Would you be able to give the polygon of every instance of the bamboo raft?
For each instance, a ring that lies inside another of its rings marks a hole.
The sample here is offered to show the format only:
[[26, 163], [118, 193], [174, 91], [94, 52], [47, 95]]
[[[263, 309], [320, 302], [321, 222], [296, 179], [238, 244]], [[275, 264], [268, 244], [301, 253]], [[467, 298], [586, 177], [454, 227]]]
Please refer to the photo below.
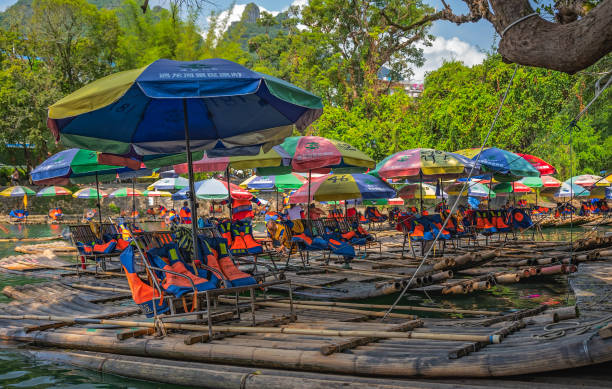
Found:
[[[297, 301], [288, 315], [289, 302], [282, 298], [268, 297], [256, 304], [256, 319], [244, 313], [238, 318], [237, 311], [249, 311], [250, 300], [241, 301], [237, 307], [219, 298], [218, 305], [208, 313], [214, 320], [212, 338], [203, 322], [176, 319], [164, 320], [165, 336], [154, 336], [156, 323], [143, 317], [131, 302], [126, 281], [118, 278], [99, 280], [89, 275], [33, 285], [6, 287], [2, 292], [16, 300], [0, 306], [0, 339], [19, 341], [43, 350], [34, 353], [53, 354], [55, 359], [96, 369], [115, 374], [176, 384], [203, 384], [202, 379], [218, 379], [236, 387], [249, 371], [261, 370], [262, 376], [248, 382], [255, 387], [273, 387], [289, 377], [305, 377], [305, 381], [291, 380], [284, 387], [302, 387], [329, 380], [343, 384], [339, 374], [352, 376], [350, 380], [363, 385], [375, 382], [363, 376], [385, 378], [377, 382], [378, 387], [409, 386], [410, 382], [397, 380], [410, 377], [492, 377], [534, 373], [583, 366], [612, 360], [612, 334], [600, 328], [612, 320], [586, 305], [580, 306], [587, 314], [577, 318], [575, 306], [552, 310], [544, 306], [513, 312], [471, 312], [472, 319], [455, 320], [415, 317], [405, 306], [381, 323], [382, 311], [369, 304], [361, 308], [341, 303], [329, 303], [317, 301]], [[41, 292], [47, 297], [40, 302]], [[567, 328], [562, 335], [558, 328]], [[175, 374], [178, 369], [186, 374]]]

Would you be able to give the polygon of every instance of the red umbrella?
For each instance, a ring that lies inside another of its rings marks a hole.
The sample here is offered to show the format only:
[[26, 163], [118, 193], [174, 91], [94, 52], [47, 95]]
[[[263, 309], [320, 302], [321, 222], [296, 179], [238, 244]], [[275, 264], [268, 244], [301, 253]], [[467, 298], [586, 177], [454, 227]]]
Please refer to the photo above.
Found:
[[526, 154], [516, 153], [531, 164], [535, 168], [539, 171], [541, 175], [550, 175], [556, 173], [556, 169], [552, 165], [538, 157], [532, 155]]

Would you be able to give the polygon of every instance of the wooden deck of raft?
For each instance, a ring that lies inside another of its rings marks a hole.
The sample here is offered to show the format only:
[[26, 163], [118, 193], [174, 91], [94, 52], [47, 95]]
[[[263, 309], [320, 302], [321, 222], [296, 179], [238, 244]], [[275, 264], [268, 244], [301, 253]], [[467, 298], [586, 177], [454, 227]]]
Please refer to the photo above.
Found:
[[[130, 300], [125, 279], [115, 278], [102, 280], [87, 276], [64, 278], [60, 281], [5, 288], [3, 292], [15, 300], [0, 306], [0, 339], [21, 341], [44, 349], [56, 359], [104, 370], [111, 373], [178, 384], [195, 384], [197, 379], [217, 377], [232, 387], [237, 377], [259, 383], [255, 386], [280, 385], [282, 377], [303, 377], [302, 387], [329, 379], [343, 385], [338, 373], [354, 376], [351, 382], [369, 383], [363, 376], [386, 378], [376, 383], [382, 387], [400, 387], [413, 385], [397, 379], [404, 377], [487, 377], [534, 373], [583, 366], [612, 360], [612, 336], [605, 339], [597, 333], [602, 323], [612, 321], [610, 314], [585, 303], [583, 315], [576, 320], [574, 307], [557, 310], [541, 307], [510, 313], [494, 312], [461, 320], [415, 317], [413, 312], [399, 311], [382, 324], [380, 311], [338, 309], [297, 301], [294, 317], [288, 317], [286, 300], [271, 299], [257, 306], [255, 327], [247, 313], [238, 321], [224, 321], [223, 315], [216, 316], [214, 339], [208, 339], [206, 326], [202, 323], [202, 330], [170, 330], [164, 338], [151, 335], [151, 321], [144, 318]], [[544, 326], [556, 320], [561, 327], [575, 326], [574, 321], [594, 323], [579, 335], [569, 331], [566, 335], [549, 339], [537, 337], [548, 334]], [[108, 319], [108, 324], [90, 325], [66, 318], [87, 318]], [[264, 369], [263, 377], [245, 378], [245, 371], [242, 365], [253, 371]], [[52, 354], [59, 349], [73, 349], [69, 354]], [[124, 321], [137, 322], [141, 325], [113, 325]], [[218, 310], [226, 310], [232, 306], [220, 303]], [[499, 344], [490, 343], [497, 336], [502, 339]], [[186, 374], [169, 374], [178, 368]], [[227, 332], [223, 328], [245, 328]], [[41, 316], [52, 316], [51, 320], [42, 320]], [[288, 387], [301, 387], [293, 381]], [[566, 326], [564, 319], [572, 319]], [[336, 331], [360, 331], [342, 333]]]

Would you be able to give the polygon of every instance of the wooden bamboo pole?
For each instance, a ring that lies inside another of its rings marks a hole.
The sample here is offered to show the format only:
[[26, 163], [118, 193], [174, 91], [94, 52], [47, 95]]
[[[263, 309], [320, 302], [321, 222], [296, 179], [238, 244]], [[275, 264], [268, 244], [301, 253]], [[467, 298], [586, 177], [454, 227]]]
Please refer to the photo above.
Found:
[[[358, 330], [339, 330], [281, 327], [256, 327], [234, 326], [212, 326], [213, 332], [228, 333], [250, 333], [303, 335], [347, 337], [373, 337], [389, 339], [415, 339], [463, 341], [490, 343], [500, 343], [501, 339], [500, 335], [488, 335], [445, 333], [423, 332], [364, 331]], [[85, 318], [58, 316], [20, 315], [0, 315], [0, 320], [34, 320], [83, 324], [104, 324], [125, 327], [132, 327], [155, 328], [156, 324], [152, 322]], [[208, 331], [208, 326], [203, 325], [176, 323], [162, 323], [168, 329], [195, 331]]]
[[[456, 313], [478, 315], [499, 316], [504, 314], [501, 312], [478, 310], [473, 310], [455, 309], [451, 308], [447, 309], [443, 308], [398, 305], [394, 308], [397, 310], [405, 310], [429, 312], [448, 313]], [[348, 307], [358, 307], [366, 309], [388, 309], [391, 305], [379, 304], [368, 304], [352, 303], [340, 302], [305, 300], [300, 300], [299, 303], [309, 305], [329, 306]]]
[[[383, 317], [385, 313], [383, 312], [372, 311], [361, 309], [342, 308], [342, 307], [327, 306], [308, 304], [303, 304], [294, 302], [292, 307], [300, 309], [308, 309], [312, 310], [336, 312], [348, 313], [378, 317]], [[274, 302], [258, 301], [254, 304], [261, 306], [285, 308], [290, 306], [289, 302]], [[388, 315], [391, 317], [407, 319], [414, 319], [417, 317], [413, 315], [394, 313], [396, 314]], [[227, 303], [234, 303], [233, 299], [224, 298], [220, 297], [219, 301]]]

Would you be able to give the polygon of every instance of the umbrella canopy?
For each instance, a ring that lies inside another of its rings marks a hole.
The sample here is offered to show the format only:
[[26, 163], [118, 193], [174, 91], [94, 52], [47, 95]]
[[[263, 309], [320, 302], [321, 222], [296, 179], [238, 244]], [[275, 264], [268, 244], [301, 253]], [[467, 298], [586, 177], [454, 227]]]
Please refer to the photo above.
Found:
[[364, 205], [404, 205], [404, 201], [402, 198], [396, 197], [398, 198], [385, 199], [365, 200], [363, 202]]
[[164, 178], [155, 182], [148, 187], [148, 189], [154, 188], [156, 190], [177, 190], [189, 187], [189, 182], [186, 178], [180, 177], [174, 177], [172, 178]]
[[112, 192], [109, 197], [113, 198], [120, 197], [132, 197], [143, 196], [142, 192], [138, 190], [130, 188], [121, 188]]
[[[193, 162], [193, 166], [194, 172], [207, 172], [224, 171], [230, 166], [235, 169], [249, 169], [271, 167], [290, 166], [291, 158], [285, 151], [277, 146], [265, 153], [262, 149], [257, 155], [247, 156], [211, 157], [206, 154], [199, 160]], [[174, 165], [174, 172], [185, 175], [188, 171], [187, 163]]]
[[244, 189], [248, 189], [248, 186], [250, 182], [258, 178], [258, 176], [254, 175], [252, 176], [251, 176], [239, 184], [240, 187]]
[[609, 187], [594, 186], [596, 187], [594, 187], [590, 189], [589, 198], [594, 199], [606, 199], [608, 194], [612, 189]]
[[[118, 178], [127, 178], [149, 174], [151, 171], [147, 169], [137, 169], [141, 166], [140, 162], [126, 158], [105, 155], [97, 152], [83, 149], [73, 148], [66, 150], [60, 151], [47, 159], [33, 170], [30, 174], [34, 182], [38, 184], [66, 184], [69, 182], [82, 183], [95, 181], [96, 175], [100, 181], [109, 181]], [[132, 167], [119, 166], [103, 163], [102, 161], [107, 161], [110, 163], [126, 163]], [[133, 166], [138, 170], [132, 170]]]
[[435, 178], [441, 177], [452, 178], [463, 176], [468, 174], [472, 167], [476, 167], [474, 173], [480, 172], [474, 161], [462, 155], [432, 149], [420, 148], [402, 151], [394, 154], [386, 158], [377, 164], [376, 169], [369, 173], [384, 178], [416, 178], [420, 177]]
[[108, 197], [107, 193], [101, 190], [98, 192], [95, 188], [87, 187], [82, 189], [81, 189], [71, 195], [75, 198], [86, 199], [93, 199]]
[[[209, 179], [201, 181], [195, 183], [195, 194], [197, 198], [208, 200], [223, 200], [228, 198], [227, 182], [215, 179]], [[230, 190], [232, 199], [243, 200], [249, 200], [253, 198], [252, 194], [246, 190], [234, 184], [230, 184]], [[187, 188], [185, 188], [172, 195], [172, 200], [183, 200], [187, 198]]]
[[473, 148], [456, 151], [457, 153], [476, 160], [480, 154], [478, 161], [481, 166], [481, 172], [487, 172], [494, 175], [495, 179], [502, 182], [515, 181], [522, 177], [538, 177], [540, 174], [536, 168], [534, 167], [522, 157], [509, 151], [496, 148], [484, 148], [481, 154], [480, 148]]
[[524, 158], [528, 162], [542, 175], [551, 175], [556, 173], [556, 168], [547, 162], [538, 157], [532, 155], [520, 153], [515, 153]]
[[607, 187], [609, 188], [606, 188], [605, 193], [605, 198], [609, 200], [612, 200], [612, 189], [611, 187]]
[[529, 193], [533, 190], [529, 187], [519, 182], [503, 182], [493, 186], [493, 190], [497, 195], [512, 193]]
[[526, 177], [522, 179], [518, 182], [529, 187], [534, 188], [539, 188], [543, 187], [548, 188], [557, 188], [561, 186], [561, 182], [555, 178], [548, 175], [544, 175], [540, 177]]
[[600, 176], [594, 175], [584, 174], [586, 175], [581, 175], [575, 176], [565, 181], [565, 183], [578, 185], [589, 188], [595, 186], [607, 187], [610, 186], [610, 182], [606, 179]]
[[[467, 191], [467, 195], [473, 197], [492, 198], [496, 198], [496, 193], [488, 188], [489, 187], [479, 182], [474, 182], [470, 181], [468, 185], [466, 185]], [[450, 195], [458, 196], [461, 195], [465, 195], [465, 191], [461, 194], [460, 192], [464, 186], [464, 182], [456, 182], [458, 183], [453, 183], [446, 188], [446, 192]]]
[[59, 186], [52, 186], [41, 189], [36, 195], [39, 197], [46, 197], [65, 196], [70, 195], [73, 193], [71, 191], [66, 188]]
[[146, 191], [142, 192], [143, 196], [150, 197], [171, 197], [172, 195], [172, 193], [166, 191], [148, 190], [144, 190]]
[[0, 196], [9, 197], [21, 197], [30, 195], [34, 195], [37, 193], [35, 192], [29, 188], [24, 186], [13, 186], [7, 188], [0, 192]]
[[291, 158], [291, 166], [272, 168], [259, 168], [257, 175], [273, 175], [286, 174], [292, 171], [297, 172], [303, 172], [316, 171], [326, 173], [331, 169], [335, 173], [339, 173], [359, 171], [363, 171], [375, 167], [375, 162], [366, 154], [347, 143], [331, 139], [315, 136], [301, 136], [296, 137], [289, 137], [281, 144], [273, 149], [287, 155]]
[[436, 186], [431, 185], [426, 183], [412, 183], [404, 186], [398, 191], [398, 196], [405, 200], [410, 199], [435, 199], [443, 196], [448, 198], [448, 194], [444, 192], [437, 196], [436, 193]]
[[298, 189], [308, 180], [301, 175], [294, 173], [289, 174], [273, 176], [256, 176], [246, 184], [249, 189], [259, 190], [272, 189], [278, 189], [282, 190], [287, 189]]
[[184, 102], [189, 116], [188, 124], [192, 150], [243, 148], [259, 147], [265, 144], [277, 144], [292, 133], [294, 124], [301, 131], [321, 115], [323, 106], [320, 98], [280, 79], [252, 71], [236, 63], [222, 59], [209, 59], [198, 61], [177, 61], [160, 59], [142, 68], [116, 73], [93, 82], [65, 97], [49, 108], [48, 125], [58, 140], [66, 145], [118, 154], [136, 153], [140, 155], [185, 153]]
[[330, 174], [312, 180], [310, 184], [310, 199], [308, 198], [309, 184], [305, 184], [290, 197], [290, 203], [306, 203], [313, 200], [322, 201], [329, 201], [362, 198], [365, 200], [387, 198], [392, 198], [396, 196], [395, 190], [379, 178], [366, 174], [355, 173], [353, 174]]
[[559, 198], [582, 197], [589, 196], [590, 192], [582, 187], [578, 185], [574, 184], [570, 185], [569, 183], [564, 182], [558, 189], [554, 191], [548, 191], [548, 190], [540, 192], [544, 195], [552, 195], [552, 197]]

